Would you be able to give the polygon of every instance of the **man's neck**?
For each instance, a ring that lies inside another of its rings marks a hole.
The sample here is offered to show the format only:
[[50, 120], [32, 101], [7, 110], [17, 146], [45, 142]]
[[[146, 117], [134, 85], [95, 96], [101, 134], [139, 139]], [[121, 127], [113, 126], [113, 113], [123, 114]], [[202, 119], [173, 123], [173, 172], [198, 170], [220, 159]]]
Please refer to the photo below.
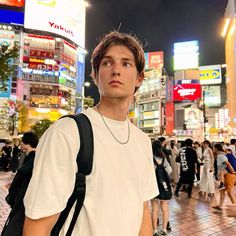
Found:
[[98, 106], [98, 108], [100, 113], [104, 116], [111, 119], [123, 121], [127, 118], [128, 111], [129, 105], [129, 101], [122, 102], [115, 100], [111, 100], [101, 99], [99, 104], [95, 108], [96, 111]]

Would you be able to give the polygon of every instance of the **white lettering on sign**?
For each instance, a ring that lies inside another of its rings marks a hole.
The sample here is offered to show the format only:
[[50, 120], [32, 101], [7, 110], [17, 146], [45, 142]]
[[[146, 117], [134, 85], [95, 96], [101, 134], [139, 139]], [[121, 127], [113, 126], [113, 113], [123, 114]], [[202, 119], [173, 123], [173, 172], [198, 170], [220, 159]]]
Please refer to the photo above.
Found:
[[50, 27], [57, 29], [61, 31], [67, 32], [65, 33], [72, 35], [70, 36], [74, 36], [74, 34], [72, 30], [66, 28], [61, 25], [58, 25], [53, 22], [48, 21], [50, 22], [49, 23]]
[[196, 91], [196, 89], [194, 88], [192, 89], [179, 89], [178, 92], [180, 95], [181, 96], [183, 96], [194, 95], [194, 94]]

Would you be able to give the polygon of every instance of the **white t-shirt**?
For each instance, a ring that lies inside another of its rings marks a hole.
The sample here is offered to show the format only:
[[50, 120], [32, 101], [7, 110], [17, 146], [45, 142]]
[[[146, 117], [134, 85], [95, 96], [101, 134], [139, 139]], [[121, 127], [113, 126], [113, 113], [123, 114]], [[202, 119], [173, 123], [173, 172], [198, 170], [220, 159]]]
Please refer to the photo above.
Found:
[[228, 161], [228, 159], [225, 154], [220, 153], [217, 157], [217, 161], [218, 173], [226, 169], [227, 165], [224, 163]]
[[[137, 236], [141, 225], [143, 210], [143, 202], [153, 198], [159, 194], [154, 169], [151, 145], [150, 139], [141, 131], [130, 123], [130, 138], [128, 144], [123, 145], [118, 143], [112, 136], [102, 120], [100, 114], [92, 109], [89, 109], [84, 112], [89, 118], [92, 124], [94, 137], [94, 159], [92, 172], [86, 179], [86, 195], [85, 200], [72, 235], [91, 236]], [[33, 175], [24, 199], [25, 209], [25, 213], [29, 218], [36, 219], [53, 215], [62, 211], [65, 207], [68, 199], [73, 191], [75, 178], [75, 174], [77, 170], [76, 159], [80, 144], [78, 130], [75, 122], [69, 118], [64, 118], [54, 123], [45, 133], [41, 138], [36, 151], [36, 156], [34, 166]], [[107, 124], [117, 138], [122, 141], [127, 139], [128, 132], [127, 121], [116, 121], [104, 117]], [[68, 217], [60, 236], [65, 235], [67, 229], [69, 225], [72, 213]]]

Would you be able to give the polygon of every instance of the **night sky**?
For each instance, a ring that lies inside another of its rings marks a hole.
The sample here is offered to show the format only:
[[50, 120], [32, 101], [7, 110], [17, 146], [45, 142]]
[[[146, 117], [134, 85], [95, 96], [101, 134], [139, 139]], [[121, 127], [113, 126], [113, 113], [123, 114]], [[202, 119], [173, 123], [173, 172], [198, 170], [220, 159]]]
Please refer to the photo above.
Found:
[[[173, 43], [177, 42], [195, 40], [199, 41], [200, 60], [198, 65], [206, 65], [221, 64], [225, 63], [224, 50], [224, 39], [220, 36], [223, 26], [223, 19], [228, 0], [88, 0], [91, 5], [87, 10], [86, 17], [86, 48], [88, 52], [86, 59], [86, 66], [85, 79], [90, 80], [89, 74], [91, 69], [90, 64], [91, 52], [97, 44], [101, 36], [110, 31], [119, 29], [119, 31], [134, 34], [140, 39], [144, 46], [145, 52], [154, 51], [164, 51], [164, 66], [169, 74], [173, 76]], [[86, 94], [95, 98], [96, 103], [99, 99], [95, 88], [93, 86], [86, 90]]]

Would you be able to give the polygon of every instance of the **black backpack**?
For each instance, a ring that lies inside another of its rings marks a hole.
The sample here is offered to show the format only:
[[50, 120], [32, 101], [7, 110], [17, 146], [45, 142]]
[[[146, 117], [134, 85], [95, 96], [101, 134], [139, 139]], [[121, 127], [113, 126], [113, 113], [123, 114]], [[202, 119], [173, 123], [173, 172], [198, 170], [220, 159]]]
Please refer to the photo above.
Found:
[[[76, 122], [77, 126], [79, 130], [80, 138], [80, 149], [77, 155], [77, 160], [78, 171], [76, 174], [76, 179], [74, 189], [72, 194], [68, 200], [66, 208], [62, 211], [57, 222], [56, 223], [51, 232], [51, 236], [58, 236], [74, 203], [76, 202], [75, 209], [70, 225], [65, 236], [71, 236], [80, 211], [84, 201], [86, 189], [86, 175], [90, 174], [92, 170], [93, 160], [93, 152], [94, 148], [93, 143], [93, 133], [91, 124], [87, 116], [83, 114], [78, 115], [69, 115], [63, 117], [68, 117], [73, 118]], [[23, 227], [25, 216], [25, 209], [23, 203], [23, 199], [30, 181], [31, 175], [25, 180], [17, 195], [17, 200], [13, 206], [3, 229], [1, 236], [22, 236], [23, 232]]]

